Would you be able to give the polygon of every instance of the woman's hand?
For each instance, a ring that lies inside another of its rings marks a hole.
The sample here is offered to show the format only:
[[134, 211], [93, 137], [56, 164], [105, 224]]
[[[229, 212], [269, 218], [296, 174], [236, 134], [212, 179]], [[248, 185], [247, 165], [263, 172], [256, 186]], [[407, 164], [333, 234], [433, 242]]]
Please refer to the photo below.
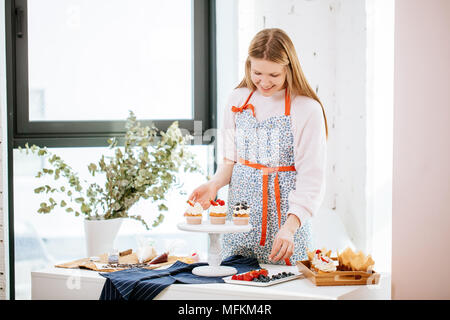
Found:
[[218, 189], [215, 183], [211, 180], [196, 188], [191, 194], [188, 199], [193, 201], [198, 202], [202, 205], [203, 209], [206, 210], [209, 208], [210, 204], [210, 200], [214, 200], [217, 194]]
[[271, 253], [269, 256], [269, 260], [275, 262], [286, 259], [291, 257], [294, 251], [294, 234], [301, 224], [300, 220], [293, 214], [288, 214], [288, 218], [286, 220], [284, 224], [279, 230], [275, 237], [273, 244]]
[[294, 251], [294, 232], [293, 232], [283, 225], [279, 230], [275, 237], [273, 244], [271, 253], [269, 256], [269, 260], [275, 262], [286, 259], [291, 257]]

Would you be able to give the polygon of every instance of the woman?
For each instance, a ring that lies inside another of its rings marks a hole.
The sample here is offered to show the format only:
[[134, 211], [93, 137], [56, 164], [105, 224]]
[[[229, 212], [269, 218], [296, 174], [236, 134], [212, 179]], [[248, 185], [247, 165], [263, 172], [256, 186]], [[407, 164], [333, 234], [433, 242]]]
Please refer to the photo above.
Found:
[[223, 235], [222, 253], [224, 257], [236, 254], [257, 258], [260, 263], [285, 263], [291, 266], [295, 261], [307, 259], [306, 249], [311, 246], [311, 231], [309, 219], [317, 212], [323, 199], [325, 186], [327, 124], [324, 110], [320, 101], [308, 83], [301, 69], [293, 43], [285, 32], [279, 29], [264, 29], [257, 34], [251, 42], [245, 67], [245, 77], [230, 95], [224, 117], [224, 158], [217, 171], [211, 180], [195, 189], [188, 199], [199, 202], [205, 210], [210, 206], [209, 200], [214, 199], [219, 189], [229, 183], [228, 206], [228, 215], [232, 215], [232, 206], [237, 203], [246, 201], [251, 210], [250, 221], [253, 229], [249, 232]]

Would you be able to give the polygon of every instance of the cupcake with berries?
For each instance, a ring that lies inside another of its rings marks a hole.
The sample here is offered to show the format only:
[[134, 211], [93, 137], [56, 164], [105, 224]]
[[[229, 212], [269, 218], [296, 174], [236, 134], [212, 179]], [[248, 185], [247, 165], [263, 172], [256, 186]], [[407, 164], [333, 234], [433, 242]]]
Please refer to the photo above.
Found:
[[202, 218], [203, 208], [200, 203], [191, 201], [192, 200], [187, 200], [188, 205], [184, 214], [185, 215], [187, 224], [193, 224], [197, 225], [202, 223]]
[[225, 224], [226, 216], [226, 212], [225, 201], [220, 199], [215, 200], [217, 201], [211, 200], [210, 201], [211, 205], [209, 214], [210, 218], [210, 223], [213, 224]]
[[238, 202], [234, 204], [233, 209], [232, 219], [234, 224], [237, 225], [247, 225], [249, 221], [250, 210], [246, 201], [241, 201], [243, 202]]

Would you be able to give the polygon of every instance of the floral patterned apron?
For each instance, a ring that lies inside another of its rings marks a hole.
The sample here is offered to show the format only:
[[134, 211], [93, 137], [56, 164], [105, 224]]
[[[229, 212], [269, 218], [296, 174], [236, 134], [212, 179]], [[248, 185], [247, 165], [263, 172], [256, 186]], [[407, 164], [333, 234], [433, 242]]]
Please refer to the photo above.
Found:
[[[224, 234], [222, 240], [222, 257], [225, 258], [232, 255], [239, 254], [249, 257], [256, 257], [260, 263], [272, 263], [268, 258], [271, 252], [274, 239], [276, 234], [287, 218], [288, 208], [288, 195], [295, 187], [297, 177], [294, 165], [294, 152], [293, 148], [294, 140], [291, 128], [290, 105], [290, 98], [286, 89], [285, 98], [285, 115], [275, 116], [260, 122], [256, 120], [254, 106], [248, 103], [254, 92], [253, 90], [242, 107], [232, 107], [232, 111], [236, 113], [235, 121], [236, 125], [235, 141], [239, 160], [234, 166], [229, 186], [228, 203], [228, 218], [231, 219], [233, 205], [238, 202], [247, 201], [250, 211], [250, 223], [252, 227], [251, 232]], [[278, 262], [293, 266], [297, 260], [307, 260], [306, 248], [311, 247], [311, 227], [308, 221], [301, 226], [294, 235], [294, 252], [290, 259]]]

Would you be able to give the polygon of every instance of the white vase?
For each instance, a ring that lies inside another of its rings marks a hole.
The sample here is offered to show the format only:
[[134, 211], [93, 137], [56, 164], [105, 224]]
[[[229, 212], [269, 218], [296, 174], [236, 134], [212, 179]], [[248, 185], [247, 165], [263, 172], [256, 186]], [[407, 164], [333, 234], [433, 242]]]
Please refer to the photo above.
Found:
[[87, 255], [89, 257], [93, 256], [97, 256], [106, 253], [110, 253], [114, 248], [114, 242], [123, 221], [123, 218], [114, 218], [116, 219], [93, 220], [89, 220], [85, 219], [84, 222], [85, 236]]

